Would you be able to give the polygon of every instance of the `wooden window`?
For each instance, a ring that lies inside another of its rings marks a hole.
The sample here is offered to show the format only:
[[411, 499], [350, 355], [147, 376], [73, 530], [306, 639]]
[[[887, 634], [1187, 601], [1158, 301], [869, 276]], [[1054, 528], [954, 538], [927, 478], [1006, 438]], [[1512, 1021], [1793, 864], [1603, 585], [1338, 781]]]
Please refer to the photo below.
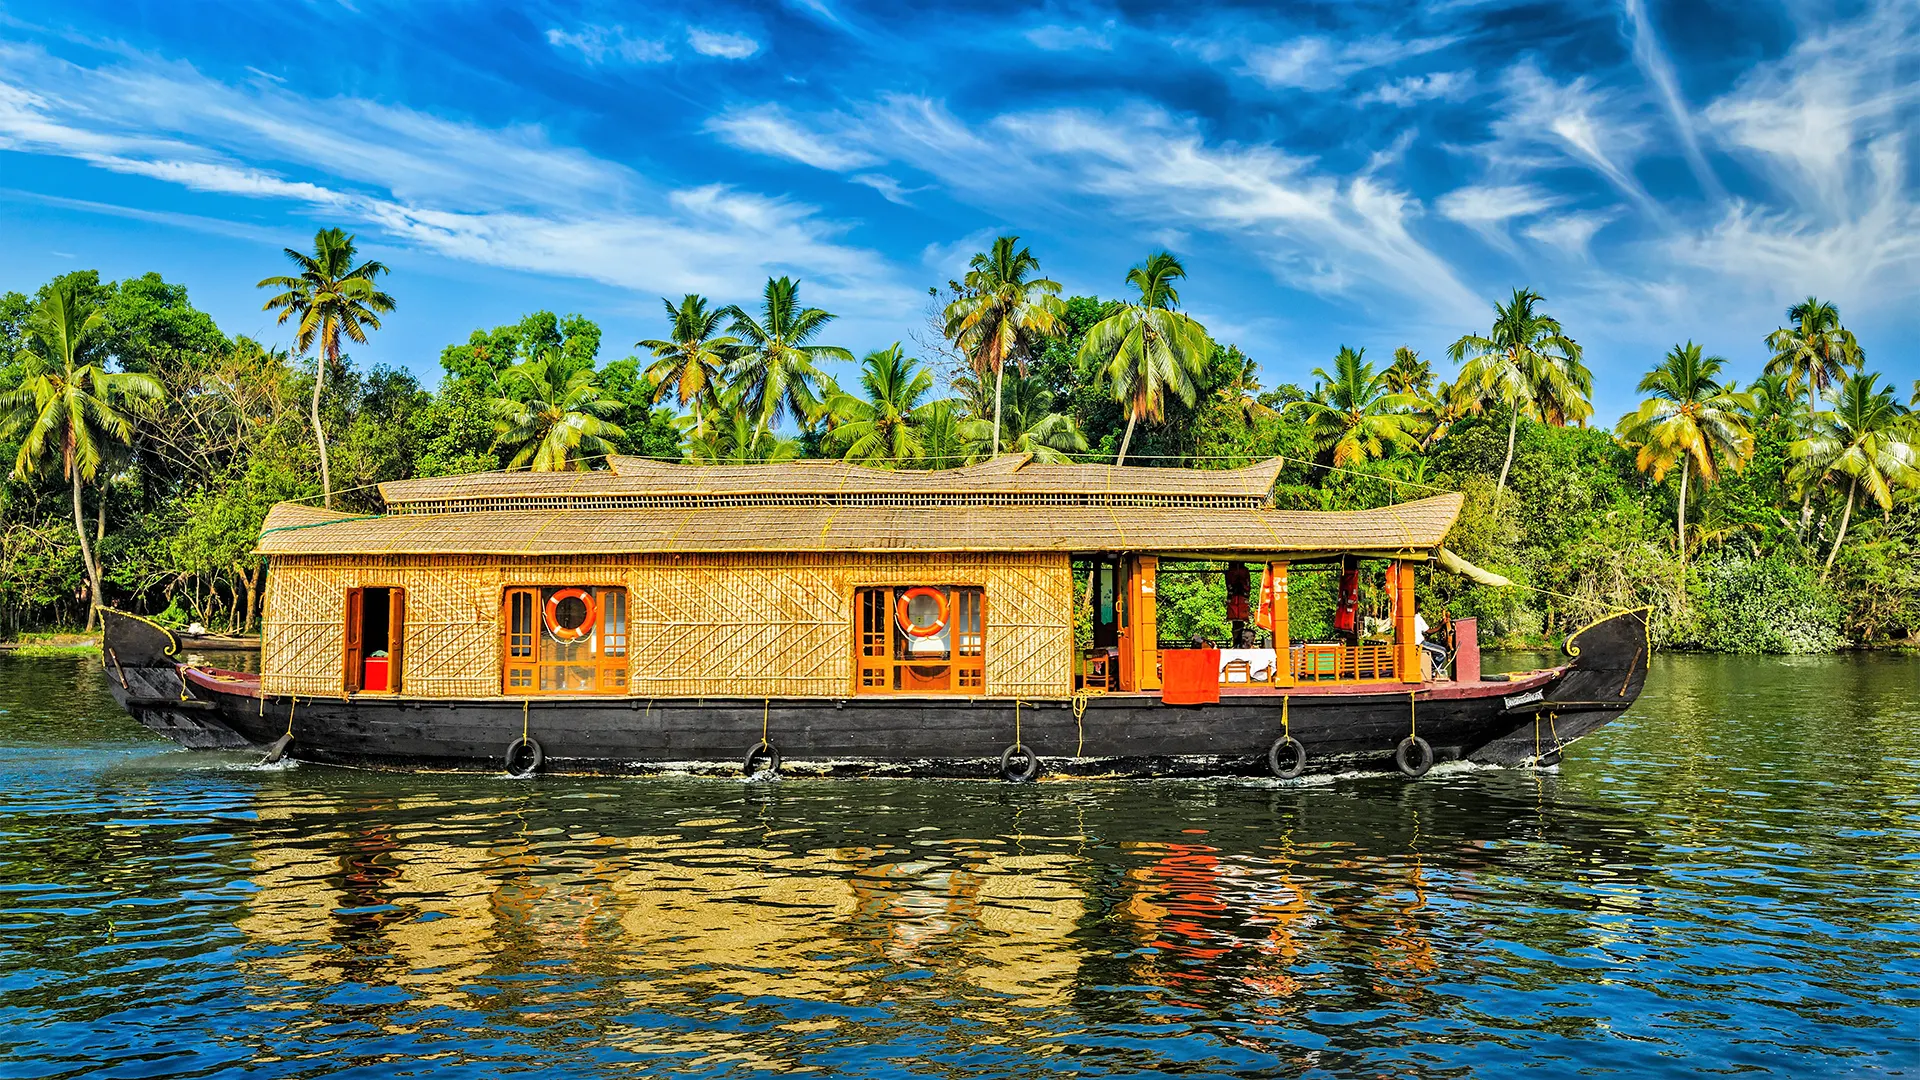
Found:
[[628, 663], [629, 637], [627, 598], [623, 588], [594, 586], [543, 586], [508, 588], [503, 602], [503, 693], [510, 695], [626, 693], [629, 681]]
[[978, 587], [952, 586], [904, 586], [859, 589], [856, 596], [855, 627], [855, 692], [860, 693], [955, 693], [976, 695], [984, 693], [985, 611], [984, 591]]
[[348, 590], [345, 597], [344, 688], [346, 692], [398, 692], [401, 688], [405, 609], [405, 589], [391, 587], [362, 587]]

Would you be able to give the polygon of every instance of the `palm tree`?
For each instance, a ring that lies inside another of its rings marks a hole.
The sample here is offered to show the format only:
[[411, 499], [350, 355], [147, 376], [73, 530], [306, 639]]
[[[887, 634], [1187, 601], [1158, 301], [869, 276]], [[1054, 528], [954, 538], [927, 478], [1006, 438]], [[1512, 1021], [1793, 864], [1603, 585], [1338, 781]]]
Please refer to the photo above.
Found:
[[335, 227], [317, 231], [312, 256], [287, 247], [283, 253], [296, 265], [296, 275], [264, 278], [256, 287], [285, 290], [265, 302], [263, 310], [279, 310], [279, 324], [297, 316], [295, 351], [305, 355], [318, 341], [319, 347], [310, 419], [316, 436], [325, 506], [332, 506], [327, 442], [321, 421], [320, 404], [329, 368], [338, 365], [341, 337], [364, 345], [367, 329], [380, 329], [378, 314], [390, 312], [396, 307], [392, 297], [376, 288], [373, 281], [389, 269], [372, 259], [356, 266], [354, 237]]
[[[1036, 462], [1049, 463], [1070, 463], [1073, 454], [1084, 454], [1090, 446], [1074, 418], [1053, 411], [1053, 396], [1040, 376], [1017, 374], [1008, 385], [1003, 424], [996, 428], [981, 420], [968, 421], [961, 426], [968, 447], [967, 462], [972, 463], [997, 455], [998, 445], [1004, 445], [1014, 453], [1030, 455]], [[997, 445], [994, 439], [996, 433], [1001, 436]]]
[[730, 333], [741, 340], [730, 372], [743, 384], [744, 402], [755, 415], [757, 424], [763, 432], [789, 412], [803, 427], [812, 425], [821, 407], [818, 391], [822, 375], [817, 365], [823, 358], [853, 360], [853, 353], [841, 347], [808, 344], [835, 316], [818, 308], [800, 308], [797, 297], [798, 282], [785, 276], [767, 281], [758, 320], [736, 304], [722, 310], [731, 320]]
[[531, 466], [534, 471], [585, 470], [588, 460], [613, 453], [616, 447], [608, 440], [623, 437], [624, 430], [606, 418], [622, 413], [624, 404], [603, 395], [590, 368], [566, 373], [562, 359], [552, 354], [507, 368], [498, 379], [498, 395], [491, 403], [499, 432], [495, 447], [512, 452], [509, 467]]
[[927, 404], [919, 426], [924, 455], [916, 465], [929, 469], [949, 469], [958, 467], [967, 461], [967, 444], [963, 429], [966, 423], [954, 400], [942, 398]]
[[997, 456], [1001, 426], [1001, 400], [1005, 363], [1013, 357], [1022, 367], [1036, 337], [1054, 334], [1062, 307], [1058, 298], [1060, 283], [1038, 276], [1039, 262], [1027, 247], [1015, 248], [1019, 237], [1012, 235], [997, 237], [988, 251], [974, 254], [962, 284], [962, 294], [945, 308], [945, 334], [965, 353], [981, 378], [990, 372], [994, 379], [994, 428], [993, 453]]
[[90, 589], [89, 628], [102, 601], [102, 572], [89, 538], [82, 506], [82, 484], [95, 478], [113, 443], [129, 441], [133, 423], [124, 410], [143, 401], [158, 401], [164, 394], [159, 382], [145, 374], [107, 371], [94, 360], [95, 347], [105, 327], [104, 315], [87, 303], [71, 280], [55, 280], [24, 326], [29, 343], [16, 358], [22, 365], [22, 381], [15, 389], [0, 395], [0, 438], [23, 437], [13, 470], [14, 478], [26, 480], [55, 460], [71, 486], [73, 520]]
[[1259, 420], [1278, 415], [1277, 411], [1260, 400], [1260, 387], [1258, 365], [1252, 358], [1244, 355], [1234, 346], [1228, 346], [1223, 357], [1230, 365], [1228, 378], [1221, 383], [1216, 392], [1221, 400], [1240, 416], [1244, 423], [1251, 425]]
[[898, 341], [886, 349], [871, 352], [862, 361], [861, 381], [865, 398], [837, 390], [828, 397], [827, 414], [831, 428], [826, 445], [839, 450], [844, 460], [883, 465], [900, 465], [919, 459], [925, 453], [919, 428], [926, 418], [928, 403], [924, 400], [933, 388], [933, 376], [916, 360], [905, 355]]
[[1824, 395], [1833, 383], [1845, 379], [1849, 368], [1859, 369], [1866, 357], [1852, 332], [1843, 326], [1836, 306], [1810, 296], [1788, 309], [1787, 318], [1790, 325], [1770, 333], [1764, 341], [1773, 354], [1765, 369], [1767, 373], [1786, 375], [1790, 386], [1797, 389], [1804, 383], [1810, 396]]
[[1503, 492], [1513, 458], [1518, 419], [1523, 413], [1551, 424], [1563, 425], [1570, 420], [1583, 422], [1591, 413], [1592, 377], [1581, 361], [1582, 348], [1566, 335], [1558, 320], [1535, 309], [1545, 298], [1530, 290], [1516, 289], [1509, 304], [1495, 304], [1496, 318], [1488, 335], [1464, 335], [1449, 347], [1449, 358], [1464, 365], [1454, 386], [1464, 402], [1477, 411], [1499, 404], [1511, 410], [1506, 454], [1496, 489], [1496, 507]]
[[1122, 464], [1138, 421], [1143, 417], [1157, 421], [1163, 416], [1166, 392], [1172, 391], [1182, 402], [1191, 405], [1197, 397], [1197, 378], [1215, 346], [1202, 325], [1177, 309], [1179, 301], [1176, 282], [1187, 275], [1182, 264], [1173, 254], [1160, 250], [1129, 270], [1125, 280], [1139, 292], [1139, 300], [1125, 306], [1090, 329], [1076, 358], [1083, 370], [1093, 367], [1095, 381], [1110, 380], [1114, 399], [1127, 405], [1129, 418], [1115, 463]]
[[1404, 344], [1395, 350], [1393, 361], [1383, 374], [1387, 388], [1393, 393], [1414, 395], [1424, 397], [1431, 392], [1434, 384], [1434, 374], [1429, 363], [1419, 358], [1419, 354]]
[[1384, 456], [1390, 448], [1417, 449], [1420, 443], [1416, 434], [1423, 425], [1422, 418], [1410, 411], [1419, 401], [1413, 394], [1390, 392], [1385, 373], [1376, 373], [1372, 364], [1363, 360], [1364, 348], [1357, 351], [1343, 345], [1335, 357], [1335, 372], [1331, 375], [1321, 367], [1312, 372], [1321, 381], [1310, 400], [1290, 403], [1288, 408], [1303, 410], [1318, 448], [1332, 451], [1332, 464], [1339, 468]]
[[1920, 486], [1920, 464], [1906, 410], [1895, 400], [1893, 387], [1877, 388], [1878, 374], [1858, 374], [1843, 381], [1832, 399], [1833, 408], [1813, 413], [1809, 435], [1791, 446], [1802, 478], [1810, 482], [1848, 480], [1848, 494], [1840, 525], [1823, 568], [1824, 581], [1846, 536], [1855, 500], [1863, 487], [1884, 511], [1891, 508], [1894, 488]]
[[721, 388], [708, 408], [702, 434], [687, 440], [684, 453], [689, 461], [705, 464], [744, 464], [782, 462], [798, 458], [801, 447], [797, 440], [779, 438], [762, 426], [759, 412], [752, 405], [748, 388], [737, 382]]
[[1639, 446], [1636, 465], [1658, 484], [1676, 463], [1682, 468], [1676, 522], [1677, 556], [1683, 564], [1686, 556], [1686, 515], [1690, 478], [1696, 468], [1703, 486], [1714, 482], [1725, 467], [1739, 471], [1753, 455], [1754, 437], [1745, 415], [1753, 408], [1752, 399], [1720, 384], [1717, 377], [1727, 362], [1722, 356], [1702, 356], [1701, 347], [1690, 341], [1672, 348], [1661, 364], [1640, 380], [1638, 390], [1652, 395], [1634, 412], [1622, 417], [1616, 428], [1625, 441]]
[[656, 405], [672, 390], [681, 409], [690, 409], [695, 419], [696, 434], [702, 433], [702, 419], [739, 341], [736, 337], [719, 335], [721, 321], [728, 313], [723, 309], [709, 309], [705, 298], [697, 294], [686, 294], [677, 308], [669, 299], [661, 298], [672, 328], [670, 339], [643, 339], [636, 346], [652, 350], [656, 359], [645, 374], [657, 387], [653, 398]]

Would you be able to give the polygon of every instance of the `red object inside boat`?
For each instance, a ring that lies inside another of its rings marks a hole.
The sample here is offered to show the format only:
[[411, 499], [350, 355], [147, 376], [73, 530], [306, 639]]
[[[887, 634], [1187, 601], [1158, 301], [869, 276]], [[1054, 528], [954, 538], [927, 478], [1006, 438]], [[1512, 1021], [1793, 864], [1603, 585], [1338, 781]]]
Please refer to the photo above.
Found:
[[1220, 701], [1220, 649], [1161, 650], [1162, 699], [1165, 704], [1191, 704], [1212, 703]]
[[375, 657], [364, 660], [363, 690], [385, 692], [389, 687], [389, 659], [384, 657]]

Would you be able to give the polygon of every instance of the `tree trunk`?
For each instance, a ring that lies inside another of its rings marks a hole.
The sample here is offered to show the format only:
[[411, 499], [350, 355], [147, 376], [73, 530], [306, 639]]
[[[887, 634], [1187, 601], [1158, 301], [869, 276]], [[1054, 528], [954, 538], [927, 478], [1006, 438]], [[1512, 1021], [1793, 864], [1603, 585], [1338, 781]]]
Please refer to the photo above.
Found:
[[1824, 583], [1830, 572], [1833, 564], [1843, 542], [1850, 522], [1851, 513], [1857, 492], [1858, 478], [1856, 477], [1850, 482], [1849, 493], [1837, 534], [1823, 568], [1821, 579]]
[[323, 488], [323, 506], [331, 509], [331, 492], [328, 448], [321, 417], [321, 399], [329, 360], [324, 349], [316, 356], [316, 376], [310, 418], [315, 433], [319, 464]]
[[1115, 465], [1123, 464], [1139, 414], [1138, 408], [1130, 411], [1129, 419], [1118, 454]]
[[1514, 454], [1517, 431], [1518, 410], [1516, 406], [1510, 417], [1509, 433], [1507, 443], [1506, 454], [1496, 488], [1495, 513], [1498, 513]]
[[1002, 425], [1002, 390], [1005, 361], [1003, 357], [995, 367], [994, 429], [992, 443], [992, 456], [996, 458], [999, 454]]
[[246, 591], [246, 603], [244, 619], [241, 629], [241, 633], [251, 633], [258, 610], [261, 584], [260, 579], [264, 570], [264, 561], [250, 571], [242, 570]]
[[95, 561], [93, 548], [88, 539], [82, 504], [80, 472], [77, 466], [70, 462], [68, 471], [71, 481], [72, 505], [74, 520], [90, 591], [90, 601], [86, 629], [90, 631], [94, 625], [101, 599], [101, 573]]
[[1690, 475], [1690, 457], [1682, 455], [1682, 472], [1677, 517], [1677, 552], [1683, 566], [1686, 559], [1686, 535], [1685, 530], [1687, 501]]
[[103, 544], [106, 530], [107, 504], [107, 489], [105, 484], [103, 483], [98, 494], [96, 513], [96, 527], [95, 542], [96, 550]]

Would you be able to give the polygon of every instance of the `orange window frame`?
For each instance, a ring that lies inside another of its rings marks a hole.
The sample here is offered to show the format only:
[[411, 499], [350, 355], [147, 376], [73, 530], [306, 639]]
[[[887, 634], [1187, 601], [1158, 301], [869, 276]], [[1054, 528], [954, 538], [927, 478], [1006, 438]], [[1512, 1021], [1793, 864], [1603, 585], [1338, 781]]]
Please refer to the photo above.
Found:
[[[626, 587], [613, 585], [542, 585], [512, 585], [503, 590], [501, 613], [502, 692], [508, 696], [596, 695], [623, 695], [629, 691], [631, 616]], [[589, 641], [589, 655], [553, 659], [542, 655], [548, 639], [545, 624], [546, 595], [555, 590], [574, 586], [592, 591], [600, 615]], [[593, 686], [566, 686], [569, 671], [591, 670]]]
[[985, 694], [984, 665], [989, 606], [982, 585], [944, 585], [949, 601], [949, 653], [946, 659], [933, 660], [899, 656], [895, 609], [901, 594], [913, 586], [877, 586], [856, 588], [851, 632], [853, 655], [852, 691], [856, 694], [941, 694], [980, 696]]

